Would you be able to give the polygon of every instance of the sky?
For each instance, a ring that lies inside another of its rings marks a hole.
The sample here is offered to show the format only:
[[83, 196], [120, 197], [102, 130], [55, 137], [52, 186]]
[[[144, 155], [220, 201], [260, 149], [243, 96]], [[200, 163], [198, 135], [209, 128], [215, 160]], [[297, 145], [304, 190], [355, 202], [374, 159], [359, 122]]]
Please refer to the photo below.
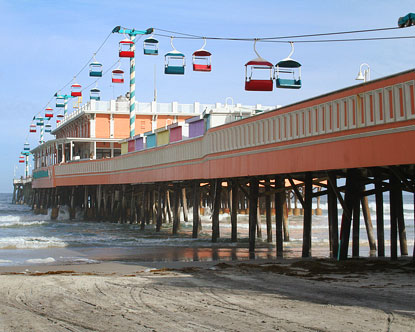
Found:
[[[110, 34], [115, 25], [142, 30], [149, 28], [161, 29], [208, 37], [261, 38], [391, 27], [395, 27], [399, 17], [415, 11], [414, 0], [338, 0], [334, 1], [310, 0], [275, 1], [217, 0], [194, 1], [190, 0], [117, 1], [101, 0], [0, 0], [0, 111], [2, 159], [0, 165], [0, 192], [11, 192], [13, 176], [20, 177], [24, 172], [23, 164], [17, 162], [26, 140], [34, 149], [39, 139], [38, 134], [28, 134], [33, 115], [42, 114], [54, 94], [68, 83], [89, 60], [105, 39], [110, 36], [95, 58], [104, 65], [104, 72], [118, 60], [118, 42], [125, 37], [119, 34]], [[171, 50], [170, 38], [157, 37], [159, 41], [159, 57], [143, 56], [142, 51], [142, 39], [137, 42], [136, 73], [136, 100], [149, 103], [153, 98], [154, 70], [156, 74], [158, 102], [203, 103], [225, 102], [226, 97], [232, 97], [235, 103], [250, 105], [286, 105], [335, 90], [361, 83], [355, 79], [362, 63], [370, 64], [371, 80], [414, 68], [415, 39], [325, 43], [295, 43], [293, 58], [302, 64], [302, 88], [298, 90], [276, 89], [271, 92], [250, 92], [244, 90], [245, 63], [256, 57], [252, 41], [207, 41], [206, 49], [212, 53], [212, 73], [191, 72], [191, 54], [202, 46], [202, 40], [174, 39], [174, 47], [187, 56], [186, 74], [181, 76], [163, 74], [164, 59], [163, 55]], [[261, 56], [274, 64], [288, 56], [291, 46], [287, 43], [257, 43], [257, 50]], [[102, 92], [101, 100], [107, 100], [126, 93], [129, 88], [128, 84], [112, 86], [108, 75], [99, 80], [98, 87]], [[405, 29], [345, 36], [335, 36], [330, 38], [405, 36], [415, 35], [415, 27]], [[79, 84], [87, 86], [94, 82], [84, 70], [76, 79]], [[128, 73], [128, 59], [119, 64]], [[60, 92], [70, 93], [68, 89]]]

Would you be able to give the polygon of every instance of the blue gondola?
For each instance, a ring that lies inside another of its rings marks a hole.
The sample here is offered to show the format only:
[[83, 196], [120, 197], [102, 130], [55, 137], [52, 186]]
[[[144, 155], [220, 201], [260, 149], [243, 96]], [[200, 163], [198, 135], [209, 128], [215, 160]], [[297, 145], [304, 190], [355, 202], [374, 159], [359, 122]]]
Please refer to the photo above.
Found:
[[45, 133], [51, 133], [51, 124], [46, 124], [45, 127]]
[[100, 89], [96, 88], [94, 88], [90, 90], [90, 100], [93, 100], [100, 101]]
[[288, 57], [280, 61], [276, 65], [276, 72], [275, 70], [276, 78], [276, 87], [279, 88], [297, 89], [301, 88], [302, 83], [301, 80], [301, 64], [295, 60], [291, 59], [291, 56], [294, 52], [294, 46], [292, 42], [290, 42], [292, 48], [290, 53]]
[[30, 151], [30, 144], [26, 142], [25, 144], [24, 142], [24, 151]]
[[145, 39], [143, 43], [143, 47], [144, 55], [158, 55], [158, 40], [157, 40], [151, 36], [149, 38]]
[[185, 71], [185, 55], [182, 53], [176, 50], [173, 44], [173, 37], [171, 37], [171, 45], [173, 49], [173, 50], [166, 54], [165, 55], [165, 74], [183, 75]]
[[61, 95], [56, 95], [56, 107], [61, 108], [65, 106], [65, 97]]
[[91, 62], [89, 66], [89, 76], [92, 77], [102, 77], [102, 72], [103, 72], [102, 68], [102, 64], [96, 61], [94, 57], [94, 62]]

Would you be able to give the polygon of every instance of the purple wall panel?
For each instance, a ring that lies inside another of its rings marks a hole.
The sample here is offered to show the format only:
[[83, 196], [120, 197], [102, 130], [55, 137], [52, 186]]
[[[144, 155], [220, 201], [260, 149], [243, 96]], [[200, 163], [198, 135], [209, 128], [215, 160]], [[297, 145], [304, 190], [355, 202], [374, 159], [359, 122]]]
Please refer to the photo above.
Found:
[[139, 138], [135, 139], [135, 151], [138, 151], [143, 149], [144, 148], [144, 144], [143, 140], [144, 141], [143, 137], [137, 137]]
[[200, 136], [204, 134], [204, 119], [200, 119], [200, 120], [189, 123], [189, 138]]

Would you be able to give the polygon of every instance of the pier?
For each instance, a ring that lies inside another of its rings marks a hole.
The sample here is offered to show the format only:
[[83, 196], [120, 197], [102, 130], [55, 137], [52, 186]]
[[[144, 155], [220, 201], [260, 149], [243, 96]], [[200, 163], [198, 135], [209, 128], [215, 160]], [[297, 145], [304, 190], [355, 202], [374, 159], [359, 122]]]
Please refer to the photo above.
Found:
[[[275, 223], [276, 255], [282, 257], [289, 231], [285, 221], [289, 210], [287, 196], [292, 192], [303, 213], [303, 234], [302, 257], [311, 257], [312, 213], [312, 202], [325, 194], [328, 204], [329, 248], [332, 258], [343, 260], [349, 258], [349, 242], [352, 250], [351, 256], [360, 257], [359, 232], [361, 222], [365, 224], [371, 255], [385, 257], [383, 194], [388, 192], [390, 207], [390, 258], [409, 255], [403, 214], [402, 191], [414, 193], [415, 159], [412, 144], [415, 138], [415, 70], [405, 72], [336, 91], [291, 105], [271, 110], [265, 110], [213, 127], [205, 125], [202, 133], [173, 140], [156, 140], [161, 131], [154, 128], [131, 139], [101, 138], [90, 135], [96, 123], [79, 131], [74, 121], [80, 121], [82, 114], [73, 117], [67, 124], [73, 137], [63, 137], [58, 141], [43, 144], [31, 151], [35, 157], [35, 168], [33, 172], [33, 208], [39, 212], [46, 208], [52, 208], [52, 218], [57, 216], [59, 206], [68, 205], [74, 218], [76, 209], [83, 209], [85, 218], [140, 224], [143, 229], [149, 223], [154, 223], [159, 231], [163, 224], [170, 224], [172, 234], [179, 233], [181, 209], [185, 220], [189, 218], [189, 208], [193, 211], [193, 237], [197, 237], [200, 231], [200, 213], [208, 209], [212, 211], [212, 243], [220, 239], [219, 216], [222, 210], [231, 213], [232, 241], [237, 241], [238, 213], [247, 213], [249, 217], [249, 249], [254, 258], [256, 237], [261, 237], [259, 224], [261, 213], [265, 216], [267, 227], [266, 241], [273, 242], [272, 223]], [[112, 144], [110, 149], [119, 148], [119, 153], [97, 158], [97, 146], [103, 143]], [[375, 235], [366, 199], [372, 195], [376, 199], [376, 233]], [[74, 145], [90, 149], [92, 141], [93, 149], [91, 158], [74, 158]], [[205, 124], [209, 117], [189, 115], [183, 122], [189, 125], [200, 120]], [[161, 127], [169, 134], [177, 125]], [[342, 219], [338, 220], [338, 203], [343, 209]], [[76, 137], [75, 133], [83, 133], [83, 138]], [[98, 119], [89, 113], [89, 119]], [[137, 144], [141, 140], [149, 144]]]

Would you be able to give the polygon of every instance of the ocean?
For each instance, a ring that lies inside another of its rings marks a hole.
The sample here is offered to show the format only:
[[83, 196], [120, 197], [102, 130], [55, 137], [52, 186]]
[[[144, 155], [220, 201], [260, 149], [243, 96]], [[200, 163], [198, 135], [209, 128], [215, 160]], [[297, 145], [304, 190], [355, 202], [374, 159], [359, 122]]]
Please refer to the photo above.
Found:
[[[191, 239], [192, 222], [182, 223], [181, 234], [177, 236], [171, 236], [170, 225], [165, 225], [160, 233], [155, 233], [155, 225], [147, 225], [145, 231], [140, 231], [139, 225], [92, 221], [83, 221], [79, 214], [74, 220], [69, 220], [68, 210], [62, 206], [57, 220], [50, 220], [50, 210], [48, 215], [34, 215], [30, 207], [11, 204], [12, 194], [0, 194], [0, 266], [19, 266], [43, 264], [84, 264], [108, 261], [131, 263], [143, 261], [242, 260], [249, 258], [248, 245], [248, 215], [238, 215], [238, 243], [231, 243], [230, 238], [230, 216], [225, 214], [221, 216], [221, 237], [216, 244], [210, 241], [211, 232], [210, 216], [202, 216], [202, 233], [198, 239]], [[317, 257], [328, 257], [327, 203], [322, 199], [320, 205], [323, 211], [322, 216], [313, 216], [312, 239], [312, 256]], [[289, 216], [290, 242], [284, 242], [285, 257], [300, 257], [302, 241], [302, 216]], [[409, 255], [412, 255], [414, 239], [414, 207], [412, 195], [404, 195], [404, 211]], [[264, 218], [262, 222], [262, 240], [257, 240], [256, 258], [276, 258], [275, 243], [269, 244], [265, 242], [266, 231]], [[362, 216], [360, 231], [361, 256], [369, 256], [366, 232]], [[389, 255], [389, 205], [385, 196], [384, 213], [385, 211], [385, 221], [386, 254]], [[376, 233], [375, 206], [374, 201], [368, 200], [375, 234]], [[275, 223], [273, 218], [273, 236], [275, 237]], [[339, 204], [339, 217], [341, 212]], [[312, 208], [316, 208], [315, 202]]]

